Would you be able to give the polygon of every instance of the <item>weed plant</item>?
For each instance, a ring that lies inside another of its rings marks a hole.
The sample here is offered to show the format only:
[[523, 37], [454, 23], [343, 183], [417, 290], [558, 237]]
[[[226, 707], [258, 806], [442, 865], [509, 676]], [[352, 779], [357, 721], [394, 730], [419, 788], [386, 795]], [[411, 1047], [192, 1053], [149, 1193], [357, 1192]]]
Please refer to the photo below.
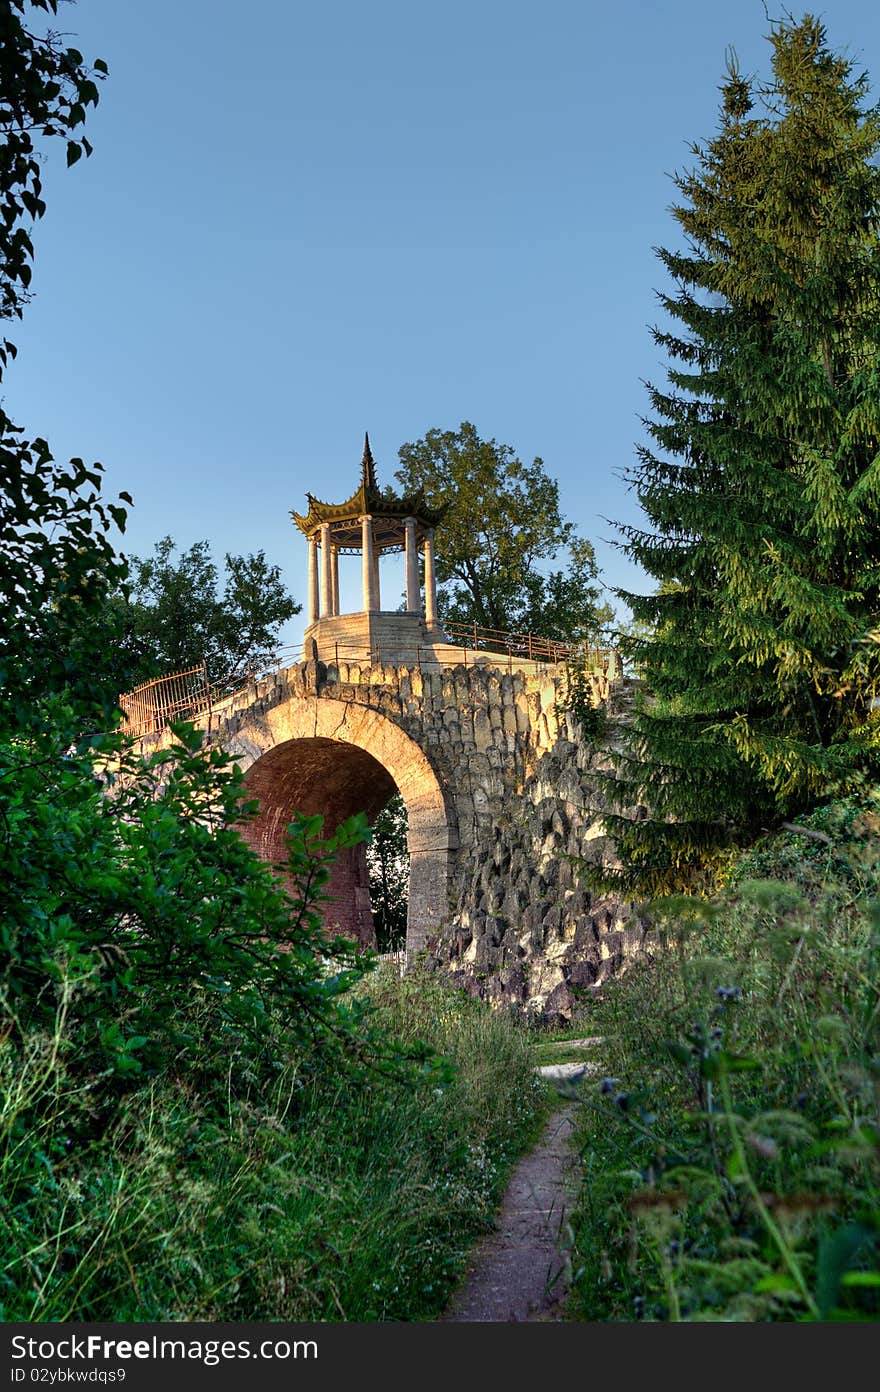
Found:
[[[210, 1088], [167, 1073], [123, 1094], [102, 1135], [91, 1135], [87, 1120], [101, 1079], [88, 1080], [77, 1067], [69, 1020], [76, 1007], [75, 988], [64, 994], [53, 1029], [6, 1037], [0, 1055], [0, 1254], [0, 1316], [4, 1320], [414, 1320], [434, 1318], [442, 1309], [476, 1235], [488, 1225], [512, 1160], [536, 1130], [544, 1103], [534, 1079], [526, 1034], [512, 1021], [424, 977], [400, 980], [390, 967], [379, 971], [360, 987], [377, 1032], [386, 1042], [384, 1057], [354, 1065], [348, 1052], [286, 1045], [279, 1032], [259, 1059], [247, 1054], [225, 1058], [226, 1076]], [[393, 1064], [392, 1045], [409, 1062]], [[426, 1062], [415, 1066], [419, 1039]]]
[[820, 809], [801, 827], [767, 840], [732, 866], [724, 892], [713, 902], [685, 899], [654, 903], [659, 950], [605, 990], [592, 1015], [591, 1032], [603, 1035], [606, 1075], [584, 1085], [580, 1132], [584, 1185], [576, 1226], [574, 1317], [596, 1320], [874, 1320], [880, 1313], [880, 1070], [878, 953], [880, 949], [880, 801], [875, 793]]

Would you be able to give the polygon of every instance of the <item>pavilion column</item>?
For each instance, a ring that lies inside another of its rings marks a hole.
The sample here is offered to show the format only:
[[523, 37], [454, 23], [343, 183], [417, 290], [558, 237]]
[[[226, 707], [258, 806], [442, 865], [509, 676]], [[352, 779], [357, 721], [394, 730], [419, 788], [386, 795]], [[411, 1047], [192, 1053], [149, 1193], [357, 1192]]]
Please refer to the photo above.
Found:
[[425, 617], [427, 628], [434, 628], [437, 623], [437, 599], [434, 548], [434, 528], [427, 530], [424, 540], [425, 588]]
[[323, 523], [320, 528], [321, 534], [322, 571], [321, 584], [321, 618], [328, 617], [332, 615], [332, 564], [330, 534], [330, 527], [329, 523]]
[[415, 518], [407, 517], [405, 524], [406, 584], [406, 608], [408, 612], [420, 612], [419, 573]]
[[374, 553], [372, 525], [372, 516], [368, 514], [362, 517], [362, 580], [363, 606], [364, 612], [375, 612], [378, 607], [376, 589], [376, 569]]
[[331, 583], [332, 605], [332, 612], [334, 616], [338, 616], [340, 611], [339, 590], [339, 552], [338, 547], [332, 546], [332, 570]]
[[317, 533], [312, 533], [308, 538], [308, 624], [311, 625], [317, 622], [319, 617], [319, 579]]
[[380, 550], [374, 549], [374, 590], [375, 608], [377, 612], [381, 610], [380, 571]]

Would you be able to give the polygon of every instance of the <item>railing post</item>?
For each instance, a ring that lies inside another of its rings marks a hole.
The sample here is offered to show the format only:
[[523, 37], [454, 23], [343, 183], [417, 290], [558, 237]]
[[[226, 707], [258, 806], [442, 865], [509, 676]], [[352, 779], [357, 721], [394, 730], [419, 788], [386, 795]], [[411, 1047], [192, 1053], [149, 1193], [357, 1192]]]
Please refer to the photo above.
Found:
[[212, 727], [212, 710], [211, 689], [209, 681], [206, 660], [203, 658], [202, 668], [206, 692], [208, 716], [208, 725], [207, 727], [209, 734]]

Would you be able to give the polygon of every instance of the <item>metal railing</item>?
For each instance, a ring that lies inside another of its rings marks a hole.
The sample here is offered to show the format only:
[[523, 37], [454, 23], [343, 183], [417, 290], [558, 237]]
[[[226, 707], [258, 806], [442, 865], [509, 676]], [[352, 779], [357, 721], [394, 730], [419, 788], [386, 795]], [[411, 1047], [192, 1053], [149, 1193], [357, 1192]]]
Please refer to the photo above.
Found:
[[[438, 645], [455, 655], [438, 654], [437, 646], [373, 645], [366, 655], [362, 641], [334, 641], [332, 659], [338, 677], [341, 663], [404, 666], [432, 670], [459, 665], [468, 666], [492, 658], [512, 672], [518, 662], [526, 661], [540, 667], [579, 662], [602, 677], [607, 684], [621, 675], [616, 650], [565, 643], [534, 635], [450, 623], [445, 625]], [[309, 656], [300, 644], [280, 649], [260, 664], [209, 682], [206, 664], [153, 679], [118, 697], [118, 703], [125, 715], [123, 730], [136, 738], [161, 731], [175, 719], [197, 718], [207, 714], [209, 729], [214, 714], [250, 685]], [[324, 651], [321, 660], [330, 666], [331, 653]]]
[[470, 649], [505, 654], [541, 664], [555, 664], [575, 660], [586, 660], [588, 666], [594, 666], [598, 669], [605, 667], [612, 656], [612, 650], [569, 643], [529, 633], [519, 633], [482, 627], [476, 624], [445, 623], [444, 630], [451, 639], [461, 639]]
[[124, 713], [126, 732], [139, 736], [159, 731], [178, 716], [200, 714], [211, 707], [211, 689], [205, 665], [200, 666], [171, 674], [143, 683], [130, 692], [118, 696], [118, 703]]
[[213, 681], [209, 681], [206, 664], [153, 679], [118, 697], [118, 703], [124, 714], [124, 732], [137, 738], [160, 731], [175, 719], [194, 718], [207, 714], [210, 722], [214, 711], [254, 682], [286, 665], [292, 665], [302, 656], [302, 645], [279, 650], [262, 664], [235, 671]]
[[377, 953], [378, 960], [384, 964], [392, 964], [396, 969], [400, 977], [404, 977], [408, 963], [408, 955], [406, 947], [389, 952], [381, 953]]
[[[462, 665], [466, 667], [493, 659], [495, 664], [514, 670], [518, 654], [515, 649], [500, 650], [477, 649], [466, 643], [438, 640], [438, 644], [370, 644], [368, 651], [362, 643], [349, 643], [334, 640], [332, 644], [324, 646], [321, 656], [322, 663], [339, 672], [343, 665], [360, 666], [364, 665], [414, 668], [423, 671], [433, 671]], [[537, 665], [554, 665], [557, 659], [538, 659]]]

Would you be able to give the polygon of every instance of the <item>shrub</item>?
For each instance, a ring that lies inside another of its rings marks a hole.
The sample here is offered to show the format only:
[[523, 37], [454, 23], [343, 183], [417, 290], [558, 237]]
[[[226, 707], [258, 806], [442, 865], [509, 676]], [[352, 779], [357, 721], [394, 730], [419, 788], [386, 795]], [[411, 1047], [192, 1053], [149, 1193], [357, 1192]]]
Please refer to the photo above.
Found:
[[663, 949], [608, 988], [591, 1024], [605, 1037], [607, 1075], [585, 1094], [582, 1133], [584, 1185], [577, 1237], [580, 1265], [574, 1308], [593, 1319], [872, 1319], [880, 1313], [880, 1126], [878, 1053], [880, 914], [878, 899], [880, 798], [867, 795], [821, 809], [801, 827], [768, 841], [737, 862], [723, 896], [715, 901], [671, 900], [654, 906]]

